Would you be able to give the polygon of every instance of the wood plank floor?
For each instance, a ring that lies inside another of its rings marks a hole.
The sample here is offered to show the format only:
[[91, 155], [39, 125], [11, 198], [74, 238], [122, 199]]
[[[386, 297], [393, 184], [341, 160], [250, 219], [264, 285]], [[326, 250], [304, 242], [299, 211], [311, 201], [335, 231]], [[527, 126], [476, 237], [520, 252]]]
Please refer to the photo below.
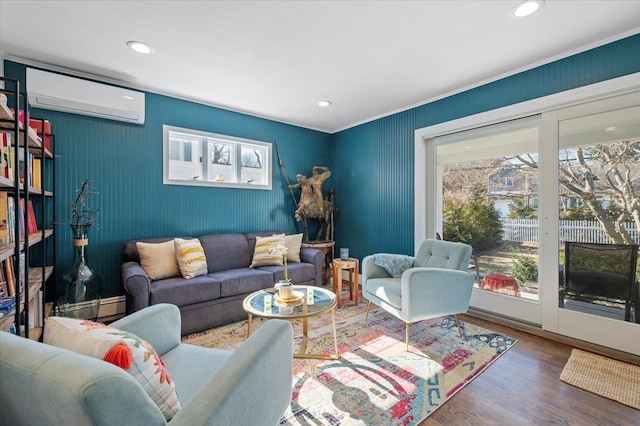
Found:
[[569, 385], [558, 379], [571, 353], [573, 346], [551, 340], [495, 323], [465, 315], [460, 317], [463, 321], [475, 324], [517, 339], [518, 343], [419, 425], [624, 425], [640, 425], [640, 411]]

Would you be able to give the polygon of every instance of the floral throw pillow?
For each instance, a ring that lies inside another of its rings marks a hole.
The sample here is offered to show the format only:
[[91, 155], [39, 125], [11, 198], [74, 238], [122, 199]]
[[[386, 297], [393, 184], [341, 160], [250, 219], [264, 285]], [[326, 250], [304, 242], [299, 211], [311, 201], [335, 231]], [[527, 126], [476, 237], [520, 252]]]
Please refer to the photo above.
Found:
[[122, 368], [129, 373], [138, 381], [145, 391], [158, 407], [168, 421], [179, 411], [180, 407], [174, 384], [161, 358], [154, 348], [149, 343], [133, 334], [96, 322], [63, 317], [49, 317], [45, 323], [44, 343], [64, 348], [77, 353], [104, 360]]

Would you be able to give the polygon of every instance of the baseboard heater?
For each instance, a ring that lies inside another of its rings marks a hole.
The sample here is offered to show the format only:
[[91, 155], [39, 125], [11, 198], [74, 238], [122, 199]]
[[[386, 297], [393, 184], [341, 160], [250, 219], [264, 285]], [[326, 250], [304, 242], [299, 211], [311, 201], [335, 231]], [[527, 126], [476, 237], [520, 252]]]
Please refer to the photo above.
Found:
[[122, 295], [123, 296], [115, 296], [102, 299], [100, 305], [98, 316], [98, 321], [103, 322], [109, 322], [114, 321], [125, 316], [126, 312], [126, 296]]

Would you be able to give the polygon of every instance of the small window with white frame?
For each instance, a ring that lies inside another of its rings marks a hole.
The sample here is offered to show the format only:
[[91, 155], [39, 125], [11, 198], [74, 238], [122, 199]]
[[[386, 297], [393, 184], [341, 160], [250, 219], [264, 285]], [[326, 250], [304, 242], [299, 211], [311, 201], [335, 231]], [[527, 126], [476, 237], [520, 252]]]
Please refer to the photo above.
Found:
[[270, 143], [199, 131], [163, 125], [163, 183], [177, 185], [207, 186], [270, 190], [272, 186], [271, 160], [272, 154], [272, 147]]

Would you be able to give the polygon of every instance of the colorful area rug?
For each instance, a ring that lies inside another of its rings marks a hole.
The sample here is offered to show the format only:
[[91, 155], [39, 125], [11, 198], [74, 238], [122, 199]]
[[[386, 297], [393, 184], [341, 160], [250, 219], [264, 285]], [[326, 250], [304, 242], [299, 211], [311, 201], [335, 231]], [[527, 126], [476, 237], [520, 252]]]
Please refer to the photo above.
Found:
[[[295, 359], [292, 403], [281, 420], [281, 425], [417, 425], [516, 343], [514, 339], [463, 322], [464, 338], [460, 338], [454, 319], [448, 317], [412, 324], [409, 351], [405, 350], [405, 324], [381, 309], [372, 309], [367, 323], [364, 319], [366, 302], [357, 307], [345, 306], [336, 310], [337, 329], [340, 359], [333, 361]], [[182, 342], [208, 347], [233, 349], [245, 340], [248, 324], [244, 321], [184, 337]], [[309, 320], [309, 333], [308, 352], [333, 354], [333, 337], [331, 325], [331, 317], [329, 313]], [[294, 345], [299, 345], [302, 333], [301, 324], [296, 322], [294, 326]], [[264, 320], [257, 320], [254, 327]]]
[[560, 380], [577, 387], [624, 404], [640, 410], [640, 366], [633, 365], [588, 352], [577, 349], [573, 349], [570, 357], [560, 376]]

